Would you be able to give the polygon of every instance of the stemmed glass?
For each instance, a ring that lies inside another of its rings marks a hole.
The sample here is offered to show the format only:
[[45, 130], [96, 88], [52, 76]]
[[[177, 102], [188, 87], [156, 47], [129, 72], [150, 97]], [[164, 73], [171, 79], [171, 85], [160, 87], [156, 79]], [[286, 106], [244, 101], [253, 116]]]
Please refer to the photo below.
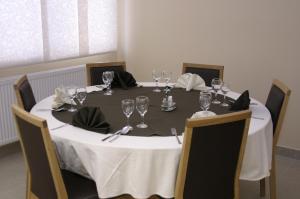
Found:
[[114, 72], [112, 71], [105, 71], [104, 73], [103, 71], [102, 78], [102, 79], [104, 83], [105, 84], [107, 89], [105, 93], [103, 94], [106, 95], [112, 95], [113, 91], [111, 89], [111, 84], [113, 80], [114, 76]]
[[167, 87], [169, 82], [170, 82], [172, 76], [172, 72], [164, 71], [162, 73], [162, 77], [166, 83], [166, 87]]
[[140, 114], [142, 118], [142, 122], [136, 126], [139, 128], [147, 128], [148, 126], [148, 125], [144, 123], [144, 116], [148, 110], [149, 102], [149, 98], [145, 96], [139, 96], [137, 97], [136, 98], [136, 108], [139, 113]]
[[152, 91], [155, 92], [161, 92], [161, 91], [158, 86], [158, 83], [161, 78], [161, 73], [154, 69], [152, 72], [152, 77], [156, 84], [156, 88]]
[[213, 79], [212, 79], [211, 83], [212, 89], [213, 89], [215, 94], [214, 96], [214, 100], [211, 102], [214, 104], [218, 104], [222, 103], [217, 99], [218, 92], [221, 88], [222, 84], [222, 80], [219, 78], [215, 78]]
[[224, 82], [223, 83], [221, 87], [221, 92], [222, 92], [224, 96], [223, 101], [221, 105], [222, 106], [226, 107], [230, 105], [227, 103], [226, 102], [226, 96], [227, 94], [230, 90], [229, 84]]
[[125, 99], [121, 101], [121, 104], [123, 112], [125, 115], [127, 119], [127, 127], [131, 127], [129, 123], [129, 119], [133, 112], [135, 107], [135, 103], [133, 99]]
[[71, 105], [69, 109], [68, 110], [69, 112], [73, 112], [77, 111], [77, 109], [74, 105], [75, 101], [73, 100], [76, 98], [77, 92], [77, 87], [75, 86], [70, 86], [66, 87], [66, 89], [67, 95], [70, 101], [70, 105]]
[[87, 98], [87, 93], [86, 88], [77, 88], [77, 96], [76, 97], [82, 107], [84, 100], [85, 102], [86, 96]]
[[201, 109], [203, 110], [203, 115], [207, 116], [209, 115], [209, 111], [208, 110], [210, 106], [212, 98], [212, 94], [210, 92], [206, 91], [201, 91], [203, 92], [200, 92], [199, 100]]

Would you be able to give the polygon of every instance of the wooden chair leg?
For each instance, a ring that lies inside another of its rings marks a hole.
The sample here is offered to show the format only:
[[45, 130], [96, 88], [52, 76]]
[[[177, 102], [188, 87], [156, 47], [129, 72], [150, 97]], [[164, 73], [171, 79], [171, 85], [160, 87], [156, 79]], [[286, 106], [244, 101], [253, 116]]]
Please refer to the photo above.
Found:
[[266, 182], [266, 178], [264, 178], [260, 180], [260, 197], [265, 197], [266, 193], [266, 187], [265, 186]]
[[276, 199], [276, 175], [275, 164], [276, 163], [272, 164], [272, 167], [270, 177], [269, 183], [270, 185], [270, 199]]
[[26, 198], [29, 199], [30, 199], [31, 186], [30, 185], [31, 181], [30, 183], [31, 179], [30, 181], [30, 174], [28, 170], [27, 169], [26, 176]]
[[272, 159], [272, 168], [270, 172], [270, 177], [269, 181], [270, 189], [270, 199], [274, 199], [278, 198], [276, 196], [277, 191], [276, 188], [276, 172], [275, 157], [274, 153], [273, 152]]

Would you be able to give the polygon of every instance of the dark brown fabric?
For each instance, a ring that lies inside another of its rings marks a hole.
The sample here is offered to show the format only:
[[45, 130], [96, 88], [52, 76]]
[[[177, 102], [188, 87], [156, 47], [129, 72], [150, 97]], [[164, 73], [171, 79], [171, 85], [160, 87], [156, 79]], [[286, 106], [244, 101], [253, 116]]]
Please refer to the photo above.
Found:
[[[171, 94], [172, 95], [177, 107], [173, 112], [165, 112], [161, 111], [161, 105], [164, 93], [155, 93], [151, 87], [133, 87], [128, 90], [118, 89], [113, 89], [114, 92], [112, 96], [104, 96], [103, 91], [99, 92], [95, 92], [88, 94], [86, 101], [84, 106], [92, 106], [96, 107], [99, 106], [107, 121], [110, 125], [110, 132], [113, 132], [121, 128], [126, 125], [126, 118], [122, 111], [121, 104], [121, 100], [128, 98], [134, 99], [138, 96], [143, 95], [148, 96], [150, 100], [150, 105], [148, 111], [145, 116], [145, 122], [149, 127], [145, 129], [140, 129], [134, 126], [141, 122], [141, 118], [136, 109], [130, 119], [130, 124], [135, 128], [127, 135], [142, 136], [171, 136], [170, 128], [175, 127], [180, 135], [184, 130], [186, 118], [190, 118], [195, 111], [200, 111], [199, 98], [199, 91], [192, 90], [191, 92], [186, 92], [185, 89], [178, 88], [172, 89]], [[73, 113], [67, 112], [56, 112], [52, 111], [53, 116], [59, 120], [67, 123], [71, 123]], [[219, 105], [212, 104], [210, 110], [218, 114], [222, 114], [230, 112], [228, 107], [223, 107]], [[219, 100], [223, 100], [223, 96], [218, 94]]]
[[36, 102], [30, 83], [27, 81], [25, 81], [20, 85], [19, 89], [24, 106], [24, 108], [28, 113], [36, 103]]
[[219, 78], [220, 74], [220, 71], [216, 69], [199, 68], [195, 67], [187, 67], [185, 73], [189, 73], [198, 74], [205, 82], [206, 86], [211, 86], [211, 82], [213, 78]]
[[285, 95], [285, 94], [281, 89], [274, 85], [273, 84], [270, 91], [266, 102], [266, 106], [270, 112], [273, 124], [273, 131], [274, 133], [277, 126], [277, 125], [280, 113], [283, 103]]
[[34, 194], [38, 197], [44, 199], [53, 199], [57, 198], [56, 192], [47, 156], [41, 132], [41, 129], [29, 123], [18, 117], [17, 118], [17, 122], [19, 126], [21, 138], [23, 142], [31, 174], [31, 189]]
[[112, 88], [119, 88], [128, 89], [128, 88], [137, 86], [136, 80], [135, 79], [131, 73], [124, 71], [116, 71], [114, 74], [114, 78], [112, 84], [111, 83]]
[[121, 65], [119, 66], [113, 66], [101, 67], [97, 67], [91, 68], [91, 85], [97, 85], [104, 84], [102, 80], [102, 73], [106, 71], [124, 71], [124, 69]]
[[243, 92], [238, 98], [231, 106], [230, 110], [234, 110], [237, 111], [249, 109], [250, 101], [251, 101], [249, 95], [249, 91], [247, 90]]
[[72, 123], [72, 125], [89, 130], [105, 134], [109, 132], [110, 125], [105, 121], [105, 118], [102, 112], [99, 107], [84, 107], [80, 109], [79, 109], [77, 113], [73, 116]]
[[234, 180], [243, 133], [245, 125], [245, 120], [234, 122], [209, 126], [194, 128], [192, 138], [190, 152], [188, 161], [185, 185], [184, 190], [184, 199], [197, 199], [201, 198], [210, 199], [234, 199]]
[[62, 175], [65, 185], [68, 195], [69, 199], [98, 199], [98, 196], [95, 182], [86, 178], [69, 171], [65, 170], [60, 170], [62, 171]]

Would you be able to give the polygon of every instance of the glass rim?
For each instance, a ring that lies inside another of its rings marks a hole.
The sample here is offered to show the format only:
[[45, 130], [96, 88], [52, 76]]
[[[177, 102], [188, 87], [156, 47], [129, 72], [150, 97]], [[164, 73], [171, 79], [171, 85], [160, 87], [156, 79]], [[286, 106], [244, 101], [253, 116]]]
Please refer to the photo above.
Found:
[[121, 102], [133, 102], [134, 104], [134, 99], [128, 99], [130, 98], [121, 100]]

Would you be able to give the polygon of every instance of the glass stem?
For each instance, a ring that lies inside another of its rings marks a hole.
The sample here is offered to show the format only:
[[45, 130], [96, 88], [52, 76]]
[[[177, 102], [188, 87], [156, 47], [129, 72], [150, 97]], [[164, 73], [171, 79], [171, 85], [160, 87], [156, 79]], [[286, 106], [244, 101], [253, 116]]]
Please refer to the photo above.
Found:
[[155, 80], [156, 84], [156, 88], [158, 89], [158, 80]]
[[142, 119], [142, 124], [144, 124], [144, 115], [145, 114], [141, 115]]
[[224, 94], [223, 103], [225, 103], [226, 98], [226, 94]]
[[129, 124], [129, 117], [127, 115], [127, 126], [131, 126]]

